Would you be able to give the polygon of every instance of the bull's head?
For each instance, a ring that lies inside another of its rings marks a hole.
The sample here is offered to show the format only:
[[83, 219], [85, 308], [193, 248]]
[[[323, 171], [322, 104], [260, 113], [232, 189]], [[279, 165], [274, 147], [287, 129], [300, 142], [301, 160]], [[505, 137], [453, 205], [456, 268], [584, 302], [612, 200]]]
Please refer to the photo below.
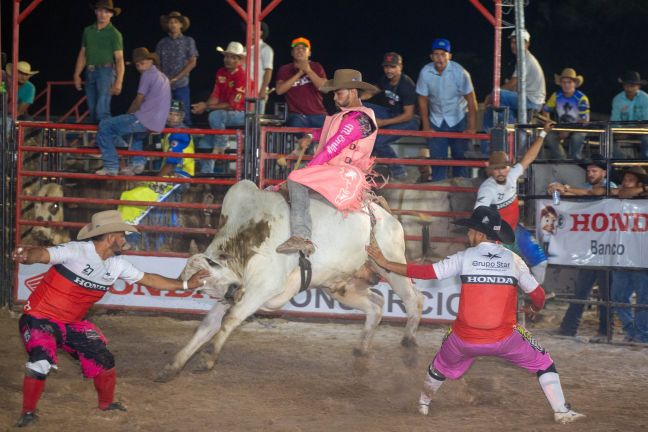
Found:
[[235, 303], [239, 301], [243, 295], [244, 291], [241, 279], [238, 275], [229, 268], [228, 263], [233, 257], [223, 252], [217, 252], [212, 256], [208, 256], [204, 254], [197, 254], [193, 255], [188, 259], [185, 267], [180, 275], [180, 279], [187, 280], [197, 272], [204, 269], [208, 270], [210, 275], [205, 281], [204, 286], [195, 291], [206, 294], [221, 301], [226, 301], [230, 303]]

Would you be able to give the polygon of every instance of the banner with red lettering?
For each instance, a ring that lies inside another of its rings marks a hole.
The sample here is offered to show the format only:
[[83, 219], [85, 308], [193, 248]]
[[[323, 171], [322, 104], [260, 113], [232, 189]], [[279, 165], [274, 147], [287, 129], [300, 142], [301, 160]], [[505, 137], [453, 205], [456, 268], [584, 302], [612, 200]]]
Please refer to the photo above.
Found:
[[548, 255], [550, 264], [648, 268], [648, 200], [603, 199], [595, 201], [578, 202], [562, 200], [558, 205], [549, 200], [536, 200], [536, 236]]
[[[116, 309], [131, 309], [151, 311], [206, 313], [215, 305], [215, 300], [204, 295], [188, 291], [161, 291], [138, 284], [127, 284], [122, 280], [118, 280], [97, 304]], [[458, 311], [460, 283], [459, 278], [450, 278], [445, 280], [416, 280], [416, 288], [424, 294], [423, 319], [427, 321], [449, 321], [454, 319]], [[362, 312], [346, 307], [320, 290], [308, 290], [299, 294], [289, 301], [281, 310], [288, 314], [300, 316], [329, 316], [333, 315], [344, 316], [362, 314]], [[161, 274], [175, 279], [186, 265], [186, 259], [148, 256], [124, 256], [128, 261], [144, 272]], [[18, 283], [15, 299], [19, 302], [24, 302], [39, 284], [50, 266], [41, 264], [19, 265]], [[371, 289], [384, 297], [383, 317], [406, 319], [405, 309], [401, 300], [386, 283], [382, 282]]]

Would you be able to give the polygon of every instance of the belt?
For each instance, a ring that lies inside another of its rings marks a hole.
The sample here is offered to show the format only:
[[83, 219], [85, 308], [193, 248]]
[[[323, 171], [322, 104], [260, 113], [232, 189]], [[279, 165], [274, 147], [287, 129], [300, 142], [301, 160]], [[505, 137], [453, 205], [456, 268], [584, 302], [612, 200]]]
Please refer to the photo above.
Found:
[[86, 67], [89, 71], [93, 71], [99, 68], [112, 68], [114, 64], [110, 63], [106, 63], [108, 64], [92, 65], [86, 65]]

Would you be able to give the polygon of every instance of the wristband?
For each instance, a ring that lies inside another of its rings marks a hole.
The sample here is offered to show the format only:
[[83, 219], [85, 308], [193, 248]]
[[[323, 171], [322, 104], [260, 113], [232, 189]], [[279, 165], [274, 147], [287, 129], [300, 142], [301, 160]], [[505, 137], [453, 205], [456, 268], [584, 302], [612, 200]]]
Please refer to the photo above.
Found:
[[539, 137], [544, 138], [547, 136], [547, 132], [544, 130], [542, 130], [541, 132], [540, 130]]
[[187, 280], [183, 280], [182, 287], [183, 290], [187, 290], [189, 289], [188, 285], [188, 281]]

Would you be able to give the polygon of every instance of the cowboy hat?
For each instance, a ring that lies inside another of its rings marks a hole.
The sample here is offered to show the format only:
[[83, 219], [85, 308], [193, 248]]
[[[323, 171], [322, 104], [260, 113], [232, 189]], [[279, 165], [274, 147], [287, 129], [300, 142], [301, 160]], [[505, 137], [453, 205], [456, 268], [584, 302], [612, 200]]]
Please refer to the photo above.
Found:
[[499, 241], [506, 244], [511, 244], [515, 242], [515, 234], [513, 230], [507, 222], [503, 220], [497, 210], [488, 206], [480, 206], [475, 208], [470, 218], [457, 220], [453, 222], [456, 225], [468, 227], [485, 234], [489, 239]]
[[79, 232], [77, 238], [79, 240], [84, 240], [104, 234], [118, 232], [138, 232], [137, 228], [124, 222], [120, 214], [117, 210], [108, 210], [93, 214], [90, 223], [84, 226]]
[[633, 166], [622, 170], [618, 172], [615, 180], [618, 184], [622, 183], [624, 177], [626, 173], [634, 174], [643, 185], [648, 185], [648, 174], [646, 170], [639, 166]]
[[151, 60], [157, 65], [160, 63], [159, 56], [155, 53], [150, 52], [146, 47], [138, 47], [133, 50], [132, 57], [132, 63], [136, 63], [143, 60]]
[[639, 73], [635, 71], [626, 71], [623, 75], [623, 76], [618, 78], [618, 82], [624, 84], [632, 84], [645, 85], [648, 83], [646, 80], [642, 80]]
[[575, 69], [571, 68], [564, 68], [560, 74], [554, 74], [555, 81], [556, 85], [561, 85], [562, 78], [567, 78], [571, 79], [576, 82], [576, 88], [580, 87], [584, 81], [584, 77], [581, 75], [577, 75]]
[[[28, 62], [24, 61], [19, 61], [17, 64], [17, 71], [24, 74], [31, 76], [32, 76], [39, 73], [39, 71], [33, 71], [31, 70], [31, 66]], [[5, 68], [7, 73], [11, 74], [12, 73], [13, 65], [12, 63], [7, 63], [6, 68]]]
[[495, 151], [491, 153], [486, 170], [488, 172], [497, 169], [512, 166], [512, 164], [507, 153], [503, 151]]
[[593, 165], [601, 169], [606, 170], [607, 170], [607, 166], [605, 157], [604, 157], [600, 154], [596, 153], [591, 155], [590, 159], [588, 159], [579, 164], [580, 167], [586, 170], [588, 166]]
[[379, 89], [371, 84], [363, 82], [361, 72], [351, 69], [339, 69], [335, 71], [333, 80], [327, 80], [320, 89], [321, 92], [326, 93], [342, 89], [359, 89], [377, 92]]
[[226, 49], [221, 48], [223, 47], [217, 46], [216, 49], [217, 51], [226, 54], [236, 55], [237, 56], [242, 57], [246, 56], [245, 48], [242, 44], [238, 42], [233, 41], [228, 44]]
[[105, 9], [110, 11], [116, 16], [120, 15], [120, 14], [122, 10], [123, 9], [114, 7], [113, 2], [112, 0], [99, 0], [94, 3], [90, 3], [89, 6], [92, 10], [101, 9]]
[[168, 21], [171, 19], [177, 19], [181, 24], [181, 31], [186, 31], [190, 26], [190, 21], [188, 17], [184, 16], [178, 11], [173, 11], [168, 14], [160, 16], [160, 23], [163, 30], [168, 32]]

